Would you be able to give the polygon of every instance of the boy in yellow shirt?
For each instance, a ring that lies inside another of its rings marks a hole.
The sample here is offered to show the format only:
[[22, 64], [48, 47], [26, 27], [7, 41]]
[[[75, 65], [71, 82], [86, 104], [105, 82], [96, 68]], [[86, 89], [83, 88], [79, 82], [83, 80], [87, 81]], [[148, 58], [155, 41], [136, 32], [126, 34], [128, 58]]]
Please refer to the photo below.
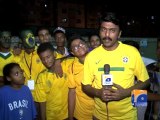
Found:
[[85, 42], [84, 42], [80, 36], [74, 35], [76, 36], [72, 36], [70, 40], [69, 46], [71, 50], [71, 52], [75, 57], [74, 62], [70, 65], [69, 70], [69, 75], [68, 79], [69, 87], [69, 97], [68, 95], [69, 99], [68, 98], [69, 107], [68, 105], [69, 111], [69, 120], [73, 120], [74, 116], [77, 120], [92, 120], [92, 116], [94, 108], [94, 102], [93, 98], [90, 97], [83, 92], [81, 86], [81, 82], [83, 79], [83, 64], [86, 56], [89, 51], [88, 47]]
[[68, 98], [68, 86], [67, 73], [69, 62], [66, 60], [65, 60], [61, 63], [63, 71], [63, 77], [57, 77], [54, 71], [55, 63], [55, 59], [53, 47], [50, 43], [46, 42], [41, 44], [40, 45], [37, 50], [37, 52], [42, 62], [45, 66], [47, 69], [40, 73], [38, 78], [36, 81], [35, 89], [34, 93], [35, 97], [34, 96], [35, 101], [39, 103], [40, 107], [40, 112], [41, 120], [60, 120], [67, 119], [68, 117], [68, 102], [67, 104]]

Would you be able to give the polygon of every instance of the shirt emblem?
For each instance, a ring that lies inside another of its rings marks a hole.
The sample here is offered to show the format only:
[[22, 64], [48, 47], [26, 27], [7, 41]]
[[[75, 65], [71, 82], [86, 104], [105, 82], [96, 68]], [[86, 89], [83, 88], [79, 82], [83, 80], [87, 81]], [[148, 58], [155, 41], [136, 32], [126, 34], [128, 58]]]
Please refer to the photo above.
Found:
[[126, 63], [128, 62], [128, 57], [123, 57], [123, 62]]
[[19, 109], [20, 120], [21, 119], [23, 119], [23, 109]]

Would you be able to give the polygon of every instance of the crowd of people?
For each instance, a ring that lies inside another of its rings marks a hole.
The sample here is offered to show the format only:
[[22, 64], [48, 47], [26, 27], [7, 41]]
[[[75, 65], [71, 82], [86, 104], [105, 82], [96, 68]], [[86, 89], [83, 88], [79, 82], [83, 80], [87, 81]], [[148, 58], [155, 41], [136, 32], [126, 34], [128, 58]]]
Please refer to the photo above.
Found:
[[[147, 65], [143, 64], [147, 62], [145, 62], [138, 49], [136, 49], [134, 45], [127, 42], [118, 41], [121, 36], [121, 21], [115, 13], [109, 12], [101, 16], [99, 31], [99, 35], [95, 34], [87, 36], [89, 44], [77, 33], [72, 35], [68, 38], [66, 35], [66, 30], [62, 27], [57, 27], [54, 31], [50, 32], [48, 28], [44, 27], [38, 28], [37, 32], [38, 42], [35, 40], [35, 36], [32, 31], [28, 29], [21, 31], [19, 41], [17, 41], [15, 45], [12, 45], [11, 38], [12, 36], [10, 31], [4, 31], [0, 33], [0, 114], [0, 120], [138, 120], [144, 120], [146, 109], [144, 110], [143, 114], [138, 114], [143, 111], [133, 106], [131, 102], [131, 92], [136, 89], [147, 90], [148, 92], [148, 101], [154, 101], [153, 111], [151, 119], [158, 120], [159, 111], [160, 92], [160, 88], [158, 84], [153, 76], [156, 72], [158, 73], [160, 68], [158, 60], [145, 59], [150, 61]], [[104, 66], [107, 63], [110, 67], [109, 74], [113, 76], [113, 85], [110, 87], [103, 87], [102, 82], [102, 76], [104, 73]], [[157, 57], [159, 57], [160, 41], [157, 44]], [[156, 93], [155, 93], [153, 88], [156, 82]], [[54, 37], [55, 44], [52, 43], [51, 38]], [[153, 73], [152, 76], [148, 73]]]

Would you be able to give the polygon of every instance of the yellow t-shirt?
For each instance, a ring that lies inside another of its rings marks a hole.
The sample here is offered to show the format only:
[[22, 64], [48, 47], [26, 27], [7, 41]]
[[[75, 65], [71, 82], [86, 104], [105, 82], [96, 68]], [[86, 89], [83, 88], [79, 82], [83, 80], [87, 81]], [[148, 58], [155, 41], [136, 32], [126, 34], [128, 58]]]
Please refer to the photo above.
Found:
[[70, 66], [69, 69], [68, 84], [69, 88], [75, 88], [76, 92], [76, 101], [74, 113], [74, 117], [79, 120], [92, 120], [92, 118], [94, 107], [94, 102], [93, 98], [91, 98], [88, 96], [82, 91], [81, 82], [83, 78], [83, 63], [82, 65], [76, 57], [74, 61]]
[[12, 52], [9, 52], [6, 56], [1, 53], [0, 54], [0, 76], [3, 76], [3, 69], [5, 65], [10, 63], [13, 62], [17, 62], [16, 59], [16, 58], [13, 54]]
[[66, 47], [64, 47], [65, 51], [65, 52], [66, 53], [62, 54], [56, 50], [55, 49], [55, 53], [56, 59], [57, 59], [65, 57], [69, 55], [68, 51]]
[[72, 63], [73, 59], [66, 59], [61, 63], [63, 71], [63, 77], [61, 78], [59, 77], [57, 78], [55, 73], [52, 73], [48, 71], [47, 70], [39, 74], [38, 78], [36, 81], [35, 89], [34, 94], [34, 100], [37, 102], [46, 102], [46, 112], [47, 120], [62, 120], [68, 118], [68, 81], [67, 76], [68, 66]]
[[63, 55], [55, 51], [56, 56], [56, 60], [57, 59], [65, 57], [65, 55]]
[[[111, 68], [110, 67], [110, 72], [113, 76], [113, 82], [123, 87], [124, 88], [128, 88], [134, 85], [134, 77], [136, 76], [139, 80], [144, 81], [148, 79], [149, 77], [146, 69], [138, 50], [135, 48], [131, 46], [126, 45], [119, 42], [119, 46], [113, 51], [108, 51], [106, 50], [101, 46], [94, 50], [89, 53], [85, 60], [84, 69], [84, 78], [81, 82], [85, 85], [91, 85], [94, 78], [94, 83], [95, 88], [100, 89], [102, 88], [101, 81], [101, 75], [104, 74], [103, 68], [104, 64], [109, 64]], [[113, 101], [108, 103], [109, 114], [108, 114], [110, 120], [135, 120], [137, 119], [136, 108], [133, 107], [131, 103], [131, 97], [129, 97], [119, 101]], [[107, 120], [106, 104], [99, 99], [100, 98], [95, 98], [95, 105], [94, 116], [101, 120]]]
[[[20, 65], [24, 72], [25, 80], [25, 85], [29, 84], [28, 83], [28, 80], [34, 80], [34, 85], [35, 83], [35, 82], [40, 72], [41, 72], [46, 69], [44, 65], [42, 63], [38, 55], [36, 49], [35, 51], [29, 54], [28, 54], [24, 51], [22, 51], [20, 58], [21, 56], [21, 58], [19, 62]], [[34, 95], [34, 90], [31, 90], [32, 94], [33, 97]]]
[[45, 69], [45, 68], [40, 59], [38, 55], [36, 49], [35, 51], [29, 54], [25, 53], [27, 52], [23, 52], [22, 51], [23, 55], [21, 55], [21, 59], [19, 63], [20, 63], [21, 68], [24, 70], [24, 74], [26, 79], [25, 84], [27, 84], [27, 81], [30, 80], [34, 80], [34, 81], [36, 80], [39, 73]]

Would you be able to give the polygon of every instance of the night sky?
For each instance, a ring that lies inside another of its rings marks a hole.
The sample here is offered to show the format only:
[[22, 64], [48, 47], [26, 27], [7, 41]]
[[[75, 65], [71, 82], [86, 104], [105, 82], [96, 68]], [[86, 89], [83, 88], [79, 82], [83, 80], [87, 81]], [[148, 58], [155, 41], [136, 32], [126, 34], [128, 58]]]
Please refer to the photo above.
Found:
[[[104, 11], [107, 9], [109, 11], [113, 11], [118, 13], [123, 16], [124, 16], [123, 25], [124, 23], [124, 29], [128, 29], [127, 30], [124, 34], [130, 34], [137, 31], [137, 30], [145, 28], [144, 29], [142, 33], [141, 31], [141, 36], [146, 36], [153, 37], [160, 36], [160, 29], [159, 31], [160, 25], [160, 19], [159, 4], [154, 2], [155, 1], [146, 1], [142, 3], [139, 3], [141, 2], [137, 0], [131, 1], [133, 0], [128, 0], [128, 2], [124, 2], [116, 0], [90, 0], [69, 0], [67, 1], [76, 2], [81, 2], [81, 3], [86, 5], [89, 9], [93, 9], [94, 11], [94, 7], [99, 6], [101, 6], [101, 10]], [[19, 27], [23, 27], [25, 20], [25, 14], [27, 14], [29, 10], [29, 6], [28, 9], [24, 9], [27, 3], [29, 2], [33, 2], [35, 0], [21, 0], [21, 2], [17, 2], [17, 0], [0, 0], [0, 16], [1, 14], [0, 21], [0, 28], [1, 30], [6, 29], [14, 29]], [[46, 4], [48, 0], [40, 0], [41, 3], [46, 2]], [[56, 0], [53, 1], [56, 2]]]

